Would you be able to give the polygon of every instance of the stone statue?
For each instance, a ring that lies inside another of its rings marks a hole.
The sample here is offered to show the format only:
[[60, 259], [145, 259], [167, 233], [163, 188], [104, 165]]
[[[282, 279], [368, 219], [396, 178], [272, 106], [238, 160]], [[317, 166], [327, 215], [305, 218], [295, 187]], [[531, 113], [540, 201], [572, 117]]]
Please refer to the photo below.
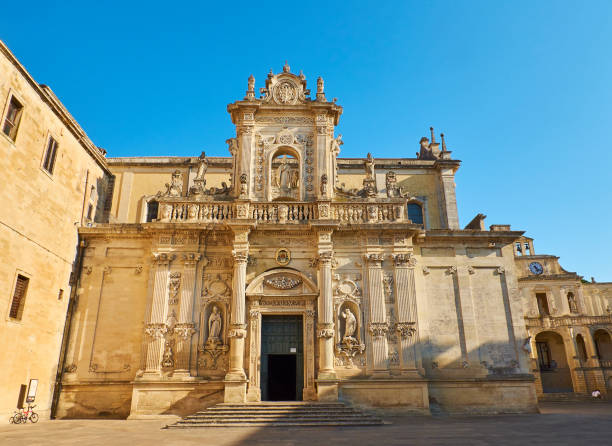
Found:
[[255, 80], [254, 76], [251, 74], [248, 79], [248, 91], [250, 92], [254, 92]]
[[337, 156], [339, 154], [340, 150], [340, 146], [344, 144], [342, 140], [342, 136], [340, 133], [338, 136], [331, 141], [331, 153]]
[[199, 157], [199, 163], [197, 172], [196, 176], [194, 180], [204, 180], [204, 177], [208, 168], [208, 162], [204, 151], [202, 151], [200, 156]]
[[342, 316], [345, 320], [345, 325], [344, 334], [342, 340], [343, 342], [348, 341], [354, 341], [356, 337], [354, 337], [356, 330], [356, 319], [354, 315], [349, 308], [345, 308], [343, 312], [342, 311]]
[[327, 187], [328, 179], [326, 174], [322, 174], [321, 176], [320, 187], [320, 192], [323, 197], [327, 195]]
[[298, 188], [299, 179], [299, 175], [296, 169], [295, 169], [288, 163], [288, 159], [286, 156], [281, 159], [281, 163], [278, 167], [274, 179], [274, 185], [278, 187], [283, 191], [287, 191]]
[[222, 326], [222, 317], [219, 309], [216, 305], [212, 307], [212, 311], [209, 316], [208, 323], [208, 338], [207, 343], [221, 343], [220, 335]]
[[167, 196], [181, 196], [182, 194], [183, 177], [182, 173], [178, 170], [177, 170], [172, 173], [171, 183], [166, 183], [166, 192], [162, 195]]
[[322, 77], [318, 77], [317, 82], [317, 93], [323, 93], [324, 91], [324, 81]]
[[374, 160], [371, 153], [369, 153], [368, 152], [366, 161], [364, 163], [365, 171], [367, 180], [368, 179], [373, 179], [374, 177], [374, 171], [375, 165]]
[[236, 156], [238, 152], [239, 147], [237, 138], [230, 138], [225, 141], [228, 145], [228, 149], [232, 156]]
[[570, 312], [575, 313], [577, 313], [578, 312], [576, 300], [573, 293], [569, 292], [567, 295], [567, 297], [570, 309]]

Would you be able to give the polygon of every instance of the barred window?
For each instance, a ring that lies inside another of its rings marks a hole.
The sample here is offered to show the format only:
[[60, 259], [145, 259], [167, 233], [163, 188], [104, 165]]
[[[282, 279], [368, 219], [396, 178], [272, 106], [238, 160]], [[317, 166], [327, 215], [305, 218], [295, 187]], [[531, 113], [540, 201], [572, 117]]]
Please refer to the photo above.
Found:
[[49, 139], [45, 153], [44, 157], [43, 168], [51, 174], [53, 173], [57, 152], [58, 143], [53, 137], [49, 137]]
[[9, 314], [9, 317], [14, 319], [21, 320], [23, 312], [25, 301], [26, 294], [29, 282], [29, 278], [26, 277], [19, 274], [17, 277]]
[[15, 141], [23, 109], [23, 105], [13, 96], [11, 96], [7, 112], [3, 123], [2, 130], [12, 141]]

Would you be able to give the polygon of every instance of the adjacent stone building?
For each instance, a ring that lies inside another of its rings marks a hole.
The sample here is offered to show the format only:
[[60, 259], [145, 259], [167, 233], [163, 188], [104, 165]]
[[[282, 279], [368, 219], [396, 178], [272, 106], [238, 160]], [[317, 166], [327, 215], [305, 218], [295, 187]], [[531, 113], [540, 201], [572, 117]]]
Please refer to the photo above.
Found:
[[606, 396], [612, 386], [612, 283], [586, 282], [581, 276], [563, 269], [558, 262], [558, 257], [550, 255], [536, 255], [532, 238], [522, 237], [515, 242], [515, 250], [518, 279], [525, 307], [525, 319], [529, 337], [528, 349], [531, 353], [532, 362], [531, 371], [536, 378], [536, 389], [540, 398], [556, 398], [558, 393], [572, 393], [588, 395], [596, 389]]
[[104, 151], [94, 145], [48, 87], [37, 83], [4, 44], [0, 41], [0, 171], [3, 179], [0, 194], [0, 335], [4, 345], [0, 353], [0, 415], [7, 416], [29, 396], [34, 396], [40, 416], [48, 417], [55, 385], [58, 360], [68, 304], [72, 291], [71, 273], [76, 281], [74, 264], [78, 245], [78, 227], [104, 220], [105, 195], [110, 175], [104, 157]]

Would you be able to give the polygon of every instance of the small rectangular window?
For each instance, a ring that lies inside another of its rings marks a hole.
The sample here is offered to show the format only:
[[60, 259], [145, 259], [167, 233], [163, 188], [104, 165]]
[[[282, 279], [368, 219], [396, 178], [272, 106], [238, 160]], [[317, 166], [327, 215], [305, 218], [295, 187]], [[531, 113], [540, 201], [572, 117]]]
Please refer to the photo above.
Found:
[[43, 168], [48, 172], [52, 174], [54, 169], [55, 162], [57, 153], [57, 148], [58, 144], [53, 137], [49, 137], [49, 139], [45, 153], [44, 157]]
[[3, 123], [2, 130], [12, 141], [15, 141], [23, 109], [23, 105], [13, 96], [11, 96], [7, 112]]
[[146, 220], [147, 222], [151, 222], [157, 219], [159, 207], [159, 203], [157, 201], [153, 200], [147, 203], [147, 216]]
[[63, 289], [59, 289], [58, 298], [58, 300], [62, 300], [63, 298], [64, 291]]
[[29, 278], [26, 277], [19, 274], [17, 277], [9, 314], [9, 317], [14, 319], [21, 320], [23, 312], [25, 301], [26, 294], [29, 282]]
[[93, 204], [89, 204], [88, 207], [87, 215], [87, 219], [91, 221], [94, 207], [93, 208]]

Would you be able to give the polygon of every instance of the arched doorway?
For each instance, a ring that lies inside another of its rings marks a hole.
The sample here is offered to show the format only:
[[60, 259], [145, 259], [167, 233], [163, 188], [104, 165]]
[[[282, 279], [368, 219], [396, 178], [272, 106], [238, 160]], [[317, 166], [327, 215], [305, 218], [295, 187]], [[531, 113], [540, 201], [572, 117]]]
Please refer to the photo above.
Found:
[[607, 331], [602, 329], [600, 329], [595, 331], [593, 337], [599, 360], [602, 367], [607, 367], [612, 366], [612, 339]]
[[246, 294], [249, 318], [248, 349], [249, 359], [247, 401], [316, 400], [314, 356], [314, 339], [315, 309], [319, 292], [314, 282], [300, 271], [290, 268], [273, 268], [254, 278], [247, 287]]
[[540, 333], [536, 337], [537, 356], [543, 391], [545, 393], [556, 393], [573, 392], [571, 375], [567, 360], [563, 338], [557, 333], [547, 331]]

